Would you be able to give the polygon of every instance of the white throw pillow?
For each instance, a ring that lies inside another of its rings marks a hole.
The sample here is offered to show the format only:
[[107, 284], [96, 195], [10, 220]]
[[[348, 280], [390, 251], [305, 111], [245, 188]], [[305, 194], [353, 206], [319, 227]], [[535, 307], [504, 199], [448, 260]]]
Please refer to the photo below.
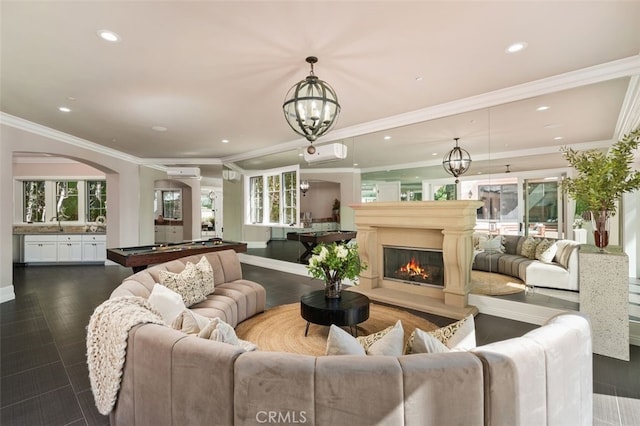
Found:
[[197, 264], [187, 262], [184, 270], [179, 273], [175, 273], [168, 271], [160, 271], [159, 274], [160, 283], [165, 286], [175, 291], [181, 295], [186, 306], [191, 306], [205, 300], [209, 294], [214, 291], [214, 278], [212, 269], [207, 259], [203, 256]]
[[246, 351], [256, 350], [257, 346], [250, 342], [238, 338], [233, 327], [219, 318], [214, 318], [198, 333], [198, 337], [233, 345], [240, 347]]
[[348, 333], [337, 326], [331, 324], [327, 340], [326, 355], [366, 355], [365, 350], [355, 337], [352, 336]]
[[448, 326], [437, 329], [438, 330], [427, 332], [431, 335], [436, 338], [448, 348], [452, 350], [466, 351], [476, 347], [475, 326], [473, 314]]
[[502, 236], [496, 236], [492, 238], [483, 239], [479, 241], [479, 249], [489, 253], [503, 253], [505, 249], [502, 243]]
[[547, 263], [552, 263], [554, 259], [558, 249], [558, 245], [554, 242], [550, 242], [552, 243], [546, 248], [541, 242], [536, 249], [536, 258], [542, 262]]
[[394, 326], [383, 336], [378, 340], [373, 343], [365, 350], [367, 355], [376, 355], [399, 356], [403, 354], [404, 331], [400, 320], [398, 320]]
[[426, 353], [445, 353], [450, 352], [450, 349], [439, 340], [427, 332], [417, 328], [411, 333], [406, 352], [407, 354]]
[[165, 324], [171, 325], [177, 316], [186, 309], [186, 308], [181, 295], [160, 284], [156, 283], [153, 288], [148, 300], [149, 303], [160, 313]]
[[327, 342], [326, 355], [381, 355], [398, 356], [402, 355], [403, 351], [404, 333], [400, 319], [398, 320], [395, 325], [367, 336], [355, 337], [335, 325], [331, 325]]

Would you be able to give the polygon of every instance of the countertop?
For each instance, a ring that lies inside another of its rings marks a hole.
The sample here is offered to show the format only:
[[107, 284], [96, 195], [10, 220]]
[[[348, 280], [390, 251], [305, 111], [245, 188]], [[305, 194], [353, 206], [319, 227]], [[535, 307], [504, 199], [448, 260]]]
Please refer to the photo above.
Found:
[[105, 235], [106, 233], [106, 227], [102, 226], [97, 226], [97, 231], [93, 232], [90, 231], [90, 225], [81, 225], [63, 226], [61, 231], [57, 224], [45, 225], [34, 225], [28, 224], [26, 225], [13, 225], [13, 235], [24, 235], [47, 234], [57, 234], [61, 235], [76, 234]]

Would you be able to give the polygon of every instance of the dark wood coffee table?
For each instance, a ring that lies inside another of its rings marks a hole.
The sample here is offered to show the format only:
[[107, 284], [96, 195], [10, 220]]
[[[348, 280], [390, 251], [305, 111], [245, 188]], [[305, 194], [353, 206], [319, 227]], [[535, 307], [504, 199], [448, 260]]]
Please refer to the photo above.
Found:
[[369, 309], [370, 301], [368, 297], [356, 292], [346, 291], [342, 291], [340, 298], [334, 299], [325, 298], [324, 290], [318, 290], [303, 295], [301, 299], [301, 315], [307, 322], [305, 330], [305, 336], [307, 336], [310, 323], [327, 326], [333, 325], [342, 326], [349, 326], [352, 335], [357, 336], [357, 329], [356, 325], [365, 321], [369, 318]]

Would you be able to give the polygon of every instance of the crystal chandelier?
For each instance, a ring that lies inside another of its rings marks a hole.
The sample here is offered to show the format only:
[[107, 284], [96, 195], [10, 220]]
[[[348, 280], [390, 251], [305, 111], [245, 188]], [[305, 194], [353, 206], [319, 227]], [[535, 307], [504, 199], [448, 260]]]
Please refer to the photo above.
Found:
[[443, 167], [447, 173], [451, 174], [456, 178], [455, 183], [459, 183], [458, 177], [464, 174], [469, 168], [472, 161], [468, 152], [458, 146], [459, 138], [454, 138], [456, 145], [451, 151], [447, 153], [443, 159]]
[[[335, 124], [340, 111], [340, 106], [335, 92], [328, 83], [319, 79], [314, 73], [314, 65], [319, 60], [315, 57], [311, 56], [306, 58], [311, 68], [309, 76], [294, 85], [287, 93], [283, 107], [285, 118], [292, 129], [312, 143], [319, 137], [328, 132]], [[311, 145], [308, 149], [309, 154], [313, 154], [315, 148]]]

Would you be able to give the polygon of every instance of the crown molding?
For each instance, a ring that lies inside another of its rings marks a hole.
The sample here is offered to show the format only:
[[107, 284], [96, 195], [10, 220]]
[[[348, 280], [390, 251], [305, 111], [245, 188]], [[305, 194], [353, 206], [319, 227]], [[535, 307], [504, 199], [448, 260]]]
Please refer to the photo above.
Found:
[[2, 112], [0, 112], [0, 124], [5, 125], [34, 134], [45, 137], [80, 148], [118, 159], [137, 164], [141, 164], [141, 159], [137, 157], [109, 148], [103, 146], [87, 140], [73, 136], [63, 132]]

